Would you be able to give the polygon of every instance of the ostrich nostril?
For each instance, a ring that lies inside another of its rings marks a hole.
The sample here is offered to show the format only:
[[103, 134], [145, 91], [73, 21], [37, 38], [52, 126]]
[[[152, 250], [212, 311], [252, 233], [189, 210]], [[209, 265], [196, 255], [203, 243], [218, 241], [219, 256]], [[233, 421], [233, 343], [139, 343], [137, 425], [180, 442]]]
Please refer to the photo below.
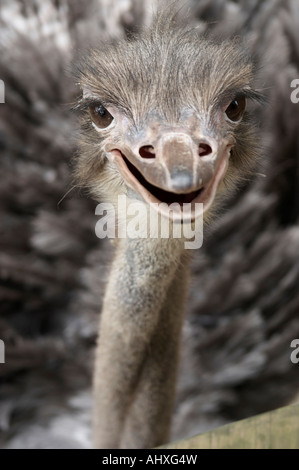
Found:
[[152, 159], [156, 157], [155, 152], [153, 146], [144, 146], [140, 148], [139, 153], [141, 157], [147, 159]]
[[212, 149], [210, 145], [204, 143], [200, 143], [199, 146], [198, 152], [200, 157], [202, 157], [210, 155], [212, 153]]

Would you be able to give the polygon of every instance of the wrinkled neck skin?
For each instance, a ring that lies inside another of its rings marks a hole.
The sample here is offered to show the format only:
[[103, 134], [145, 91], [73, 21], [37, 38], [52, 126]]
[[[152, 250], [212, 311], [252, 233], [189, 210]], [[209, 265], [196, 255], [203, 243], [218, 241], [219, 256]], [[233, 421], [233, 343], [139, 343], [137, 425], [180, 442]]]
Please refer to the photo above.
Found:
[[94, 428], [94, 442], [96, 448], [152, 448], [169, 441], [176, 385], [184, 307], [188, 282], [188, 258], [181, 242], [176, 240], [132, 240], [124, 239], [118, 241], [115, 257], [106, 291], [101, 319], [99, 344], [96, 355]]

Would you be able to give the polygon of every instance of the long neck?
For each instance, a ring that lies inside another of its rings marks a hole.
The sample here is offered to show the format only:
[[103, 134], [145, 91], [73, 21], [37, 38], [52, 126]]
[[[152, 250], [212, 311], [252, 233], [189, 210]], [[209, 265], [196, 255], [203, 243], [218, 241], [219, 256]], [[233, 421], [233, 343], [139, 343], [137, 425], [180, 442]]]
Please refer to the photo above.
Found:
[[187, 288], [188, 259], [179, 240], [125, 240], [119, 241], [105, 296], [100, 328], [100, 335], [96, 358], [95, 393], [95, 445], [99, 448], [134, 447], [153, 447], [167, 441], [169, 433], [175, 388], [184, 305]]

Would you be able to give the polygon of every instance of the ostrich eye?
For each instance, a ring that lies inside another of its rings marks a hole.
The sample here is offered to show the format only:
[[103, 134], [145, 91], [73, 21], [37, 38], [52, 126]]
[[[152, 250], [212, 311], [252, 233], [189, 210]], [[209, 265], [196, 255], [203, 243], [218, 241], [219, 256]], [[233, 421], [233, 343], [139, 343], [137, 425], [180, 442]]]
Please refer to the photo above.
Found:
[[239, 121], [242, 117], [245, 111], [246, 107], [246, 98], [243, 96], [239, 96], [232, 101], [228, 107], [225, 112], [227, 116], [231, 121], [235, 122]]
[[108, 111], [101, 103], [96, 103], [98, 104], [91, 105], [89, 108], [90, 115], [92, 120], [97, 127], [103, 129], [107, 128], [112, 122], [114, 118], [113, 117]]

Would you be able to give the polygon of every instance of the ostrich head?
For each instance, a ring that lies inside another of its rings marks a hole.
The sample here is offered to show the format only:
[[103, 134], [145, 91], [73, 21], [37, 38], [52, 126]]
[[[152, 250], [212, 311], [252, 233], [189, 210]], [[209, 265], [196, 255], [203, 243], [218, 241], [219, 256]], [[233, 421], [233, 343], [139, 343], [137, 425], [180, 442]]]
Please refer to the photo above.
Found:
[[181, 27], [163, 17], [157, 17], [152, 28], [136, 37], [94, 49], [75, 66], [75, 74], [83, 93], [77, 107], [82, 110], [83, 128], [76, 173], [81, 183], [89, 187], [96, 197], [112, 201], [119, 193], [142, 200], [149, 204], [164, 202], [168, 205], [176, 202], [180, 208], [184, 203], [191, 203], [192, 215], [195, 202], [203, 203], [203, 209], [206, 214], [216, 201], [223, 197], [227, 188], [232, 188], [239, 179], [250, 171], [258, 154], [255, 134], [246, 106], [248, 99], [258, 100], [261, 96], [253, 89], [254, 65], [245, 50], [235, 41], [220, 41], [204, 36], [195, 28]]

